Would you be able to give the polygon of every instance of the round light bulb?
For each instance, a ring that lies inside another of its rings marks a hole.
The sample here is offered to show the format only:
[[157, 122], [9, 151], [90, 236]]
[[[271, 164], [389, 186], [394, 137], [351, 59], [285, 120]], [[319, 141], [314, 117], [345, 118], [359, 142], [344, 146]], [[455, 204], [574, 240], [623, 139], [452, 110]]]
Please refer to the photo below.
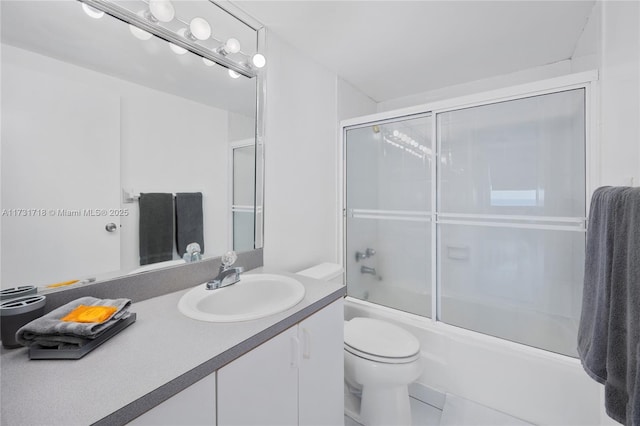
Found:
[[211, 27], [209, 23], [205, 19], [198, 17], [191, 19], [189, 27], [190, 32], [196, 39], [201, 40], [207, 40], [211, 35]]
[[206, 58], [202, 58], [203, 63], [206, 65], [211, 67], [212, 66], [216, 64], [212, 61]]
[[257, 52], [254, 56], [253, 54], [252, 61], [253, 65], [257, 68], [263, 68], [266, 64], [266, 59], [262, 54], [258, 53]]
[[240, 43], [237, 39], [233, 38], [230, 38], [226, 41], [225, 46], [225, 50], [229, 53], [235, 53], [239, 52], [241, 48]]
[[168, 0], [149, 0], [149, 9], [151, 13], [158, 21], [163, 22], [169, 22], [174, 19], [175, 14], [175, 10], [173, 4]]
[[240, 74], [235, 71], [231, 69], [229, 69], [228, 72], [229, 76], [232, 78], [236, 79], [240, 77]]
[[[152, 36], [152, 34], [133, 25], [129, 24], [129, 29], [133, 36], [141, 40], [149, 40]], [[136, 14], [142, 17], [144, 17], [145, 13], [144, 11], [140, 11]]]
[[100, 19], [104, 16], [104, 12], [101, 11], [95, 8], [84, 3], [82, 3], [82, 8], [85, 13], [92, 18], [96, 19]]
[[400, 134], [401, 133], [397, 130], [394, 130], [393, 132], [393, 136], [398, 137]]
[[[169, 46], [172, 51], [176, 54], [180, 55], [184, 54], [188, 51], [187, 50], [183, 48], [172, 43], [169, 43]], [[177, 31], [177, 34], [183, 37], [185, 36], [186, 28], [182, 28]]]

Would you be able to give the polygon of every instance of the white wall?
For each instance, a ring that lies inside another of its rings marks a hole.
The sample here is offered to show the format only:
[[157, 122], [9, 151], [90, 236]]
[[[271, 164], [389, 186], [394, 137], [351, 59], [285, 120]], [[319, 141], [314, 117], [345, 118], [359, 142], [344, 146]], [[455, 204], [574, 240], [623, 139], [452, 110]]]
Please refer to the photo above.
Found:
[[601, 177], [600, 181], [602, 185], [629, 185], [633, 182], [634, 187], [640, 185], [640, 2], [605, 1], [598, 4], [601, 8], [600, 47], [599, 59], [600, 63], [600, 161]]
[[355, 88], [348, 82], [339, 77], [338, 78], [338, 100], [338, 120], [342, 120], [375, 113], [377, 110], [377, 104], [369, 97]]
[[267, 33], [267, 55], [269, 62], [267, 73], [267, 90], [265, 126], [264, 264], [268, 267], [291, 271], [299, 270], [320, 262], [336, 262], [338, 258], [338, 219], [337, 210], [338, 160], [337, 141], [339, 116], [345, 117], [370, 113], [374, 108], [373, 103], [355, 89], [338, 80], [336, 74], [315, 63], [272, 33]]
[[578, 72], [596, 69], [598, 68], [598, 54], [600, 50], [600, 43], [599, 43], [601, 27], [601, 10], [600, 3], [595, 3], [590, 16], [577, 43], [571, 58], [571, 72]]

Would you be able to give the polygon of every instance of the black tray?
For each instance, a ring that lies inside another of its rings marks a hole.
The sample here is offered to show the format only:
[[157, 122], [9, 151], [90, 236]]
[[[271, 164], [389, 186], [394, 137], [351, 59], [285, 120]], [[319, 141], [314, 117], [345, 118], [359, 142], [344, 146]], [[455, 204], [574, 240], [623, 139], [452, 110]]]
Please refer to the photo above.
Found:
[[43, 347], [37, 344], [29, 346], [29, 358], [33, 360], [42, 359], [79, 359], [96, 348], [109, 339], [136, 321], [136, 313], [131, 313], [128, 317], [120, 320], [113, 326], [106, 331], [100, 336], [77, 348], [71, 349], [63, 349]]

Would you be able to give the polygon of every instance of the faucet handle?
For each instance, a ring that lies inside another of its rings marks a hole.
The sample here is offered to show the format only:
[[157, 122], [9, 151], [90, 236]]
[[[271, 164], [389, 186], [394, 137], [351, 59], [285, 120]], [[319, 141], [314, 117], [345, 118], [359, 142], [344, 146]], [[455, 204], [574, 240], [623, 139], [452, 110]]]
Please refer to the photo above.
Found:
[[197, 253], [195, 252], [200, 253], [201, 251], [201, 249], [199, 243], [195, 242], [191, 242], [193, 243], [188, 244], [186, 248], [186, 253], [190, 254]]
[[222, 267], [226, 269], [227, 268], [234, 264], [237, 259], [237, 254], [233, 251], [227, 251], [221, 258]]
[[189, 243], [186, 248], [186, 252], [183, 255], [183, 259], [188, 263], [201, 260], [202, 258], [200, 245], [195, 242]]

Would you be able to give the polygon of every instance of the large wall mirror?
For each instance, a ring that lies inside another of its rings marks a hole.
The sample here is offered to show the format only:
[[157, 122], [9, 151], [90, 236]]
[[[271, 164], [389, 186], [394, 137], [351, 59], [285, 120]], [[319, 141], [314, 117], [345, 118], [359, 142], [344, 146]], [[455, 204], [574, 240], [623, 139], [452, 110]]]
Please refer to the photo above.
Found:
[[[111, 278], [147, 269], [140, 262], [140, 227], [159, 225], [155, 217], [141, 219], [139, 194], [202, 193], [202, 222], [203, 238], [203, 257], [219, 256], [234, 246], [240, 251], [261, 247], [261, 219], [256, 217], [256, 197], [260, 205], [262, 149], [256, 143], [256, 131], [259, 127], [261, 76], [251, 78], [241, 75], [77, 1], [1, 1], [1, 76], [2, 80], [1, 153], [2, 179], [1, 278], [2, 288], [29, 285], [45, 287], [51, 284]], [[222, 45], [232, 38], [240, 44], [218, 54], [238, 63], [259, 51], [260, 29], [208, 0], [173, 2], [173, 24], [179, 34], [197, 16], [210, 24], [211, 34], [202, 44]], [[151, 1], [116, 2], [153, 23], [149, 10]], [[179, 263], [183, 256], [174, 241], [169, 265]], [[240, 206], [233, 194], [243, 194]]]

